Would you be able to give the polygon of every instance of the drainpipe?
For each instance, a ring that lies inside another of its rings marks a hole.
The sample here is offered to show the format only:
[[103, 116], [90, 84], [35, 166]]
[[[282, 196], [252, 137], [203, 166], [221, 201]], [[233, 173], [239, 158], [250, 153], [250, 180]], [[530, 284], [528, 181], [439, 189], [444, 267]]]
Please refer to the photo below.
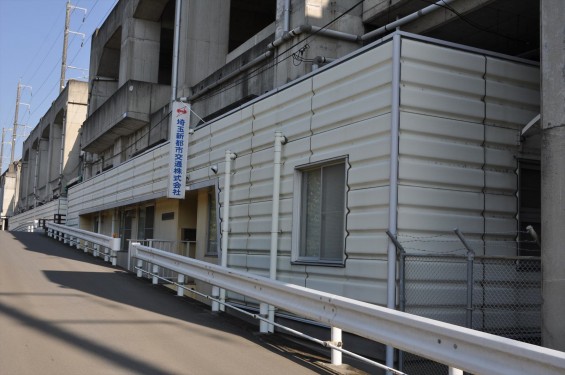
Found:
[[174, 33], [173, 50], [173, 56], [172, 61], [173, 65], [172, 67], [171, 90], [171, 102], [176, 101], [177, 91], [178, 69], [179, 38], [180, 30], [180, 18], [181, 6], [182, 0], [176, 0], [175, 9]]
[[398, 27], [402, 26], [414, 20], [430, 13], [436, 10], [446, 6], [455, 1], [456, 0], [440, 0], [435, 3], [428, 6], [420, 10], [377, 29], [365, 34], [361, 36], [361, 41], [366, 41], [374, 38], [380, 35], [385, 33], [394, 31]]
[[[229, 216], [230, 202], [231, 178], [231, 162], [238, 156], [229, 150], [226, 150], [225, 155], [224, 200], [224, 213], [222, 219], [222, 231], [221, 254], [221, 266], [227, 269], [228, 251]], [[225, 302], [226, 293], [225, 289], [220, 289], [220, 301]], [[223, 304], [218, 308], [222, 311], [225, 311], [225, 306]]]
[[312, 64], [312, 71], [319, 69], [320, 65], [323, 64], [327, 64], [335, 61], [337, 59], [333, 58], [329, 58], [322, 56], [317, 56], [313, 59]]
[[357, 35], [323, 28], [306, 24], [303, 24], [283, 34], [283, 35], [267, 45], [267, 49], [273, 49], [281, 45], [286, 41], [298, 36], [299, 35], [305, 33], [316, 33], [323, 36], [330, 37], [347, 41], [356, 42], [360, 41], [361, 37]]
[[37, 207], [37, 193], [38, 177], [39, 167], [38, 169], [39, 161], [39, 157], [41, 145], [41, 137], [38, 141], [37, 145], [35, 161], [34, 176], [33, 187], [34, 203], [34, 207]]
[[[399, 121], [400, 109], [400, 69], [401, 39], [399, 34], [394, 34], [393, 39], [392, 98], [391, 125], [390, 129], [391, 137], [390, 167], [389, 186], [389, 222], [388, 231], [392, 236], [396, 236], [397, 232], [398, 185], [399, 130], [400, 120]], [[388, 265], [387, 288], [387, 308], [395, 309], [396, 305], [396, 248], [394, 243], [389, 238], [388, 247]], [[394, 348], [390, 346], [386, 346], [386, 365], [390, 367], [394, 366]]]
[[[280, 189], [281, 159], [282, 149], [282, 145], [286, 143], [286, 139], [280, 130], [275, 132], [274, 149], [274, 165], [273, 188], [272, 220], [271, 233], [270, 260], [270, 279], [276, 280], [277, 268], [278, 242], [279, 224]], [[274, 332], [274, 326], [263, 321], [260, 321], [260, 333]], [[268, 319], [270, 323], [274, 322], [275, 312], [275, 307], [271, 305], [268, 305]], [[262, 303], [260, 305], [260, 312], [263, 313], [265, 309], [266, 304]]]
[[291, 0], [286, 0], [284, 1], [284, 5], [283, 14], [284, 14], [283, 19], [283, 32], [285, 33], [289, 31], [290, 25], [290, 12]]
[[59, 197], [61, 197], [62, 193], [62, 184], [63, 174], [64, 158], [65, 136], [66, 131], [67, 115], [67, 111], [65, 110], [63, 114], [63, 120], [61, 138], [60, 153], [59, 174]]

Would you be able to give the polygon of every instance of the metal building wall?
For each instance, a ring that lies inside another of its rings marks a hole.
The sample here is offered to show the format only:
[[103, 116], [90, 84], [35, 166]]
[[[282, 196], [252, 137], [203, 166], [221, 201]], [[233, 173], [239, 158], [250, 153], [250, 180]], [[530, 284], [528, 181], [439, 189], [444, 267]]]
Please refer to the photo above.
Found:
[[118, 166], [70, 188], [68, 192], [68, 207], [67, 225], [74, 226], [79, 226], [79, 215], [127, 205], [164, 196], [167, 188], [167, 175], [169, 162], [168, 155], [168, 148], [164, 145], [160, 145], [135, 158], [129, 160]]
[[[196, 131], [189, 147], [189, 182], [194, 183], [216, 177], [210, 170], [210, 165], [218, 165], [219, 187], [223, 189], [224, 154], [227, 149], [238, 154], [232, 166], [229, 247], [228, 266], [268, 276], [273, 182], [273, 146], [275, 130], [281, 130], [288, 140], [282, 149], [282, 156], [278, 264], [278, 279], [305, 286], [381, 304], [386, 301], [386, 256], [387, 240], [384, 233], [388, 225], [388, 186], [390, 145], [391, 65], [392, 43], [387, 43], [334, 67], [310, 76]], [[346, 260], [346, 267], [327, 267], [311, 265], [295, 265], [291, 264], [294, 181], [295, 167], [341, 156], [348, 156], [348, 172]], [[224, 195], [219, 193], [220, 202], [223, 206]]]
[[[399, 173], [399, 211], [398, 229], [400, 234], [418, 236], [452, 233], [453, 228], [458, 227], [466, 234], [477, 252], [489, 255], [516, 255], [517, 216], [517, 159], [520, 155], [520, 131], [539, 111], [539, 76], [538, 67], [407, 39], [402, 41]], [[453, 244], [438, 242], [417, 243], [422, 250], [439, 252], [449, 250]]]

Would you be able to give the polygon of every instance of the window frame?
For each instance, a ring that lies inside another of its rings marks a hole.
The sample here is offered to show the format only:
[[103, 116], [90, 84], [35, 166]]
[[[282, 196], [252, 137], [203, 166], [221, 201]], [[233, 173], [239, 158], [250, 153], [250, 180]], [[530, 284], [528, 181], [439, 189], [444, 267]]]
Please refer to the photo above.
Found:
[[[293, 190], [294, 194], [293, 204], [292, 239], [291, 263], [297, 265], [310, 265], [334, 267], [345, 267], [346, 253], [347, 223], [347, 216], [348, 212], [347, 208], [348, 186], [348, 175], [350, 167], [347, 155], [296, 166], [294, 172], [294, 186]], [[302, 255], [303, 227], [302, 216], [303, 218], [303, 198], [304, 172], [315, 170], [338, 164], [343, 164], [344, 170], [344, 180], [343, 233], [341, 259], [339, 260], [325, 259], [321, 258], [320, 254], [316, 257]]]

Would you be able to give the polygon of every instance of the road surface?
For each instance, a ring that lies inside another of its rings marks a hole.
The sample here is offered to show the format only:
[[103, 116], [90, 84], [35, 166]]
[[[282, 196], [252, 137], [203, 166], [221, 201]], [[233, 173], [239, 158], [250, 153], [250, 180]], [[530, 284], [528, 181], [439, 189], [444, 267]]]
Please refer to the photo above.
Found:
[[304, 374], [327, 373], [325, 370], [298, 356], [286, 353], [277, 345], [256, 334], [257, 328], [225, 314], [213, 315], [208, 307], [185, 297], [175, 297], [173, 292], [162, 286], [152, 286], [148, 280], [137, 279], [134, 275], [40, 234], [0, 231], [0, 375], [51, 374], [255, 374]]

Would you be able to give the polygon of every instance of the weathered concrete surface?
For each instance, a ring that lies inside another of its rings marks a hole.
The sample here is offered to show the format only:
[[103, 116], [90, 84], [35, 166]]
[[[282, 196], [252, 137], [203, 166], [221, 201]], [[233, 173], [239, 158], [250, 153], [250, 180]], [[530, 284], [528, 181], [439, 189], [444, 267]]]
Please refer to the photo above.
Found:
[[299, 374], [328, 373], [296, 357], [285, 357], [276, 345], [265, 343], [253, 332], [257, 329], [231, 316], [211, 314], [205, 306], [186, 298], [178, 298], [164, 287], [154, 287], [146, 280], [142, 280], [40, 234], [0, 232], [0, 373], [4, 375], [43, 374], [279, 374]]

